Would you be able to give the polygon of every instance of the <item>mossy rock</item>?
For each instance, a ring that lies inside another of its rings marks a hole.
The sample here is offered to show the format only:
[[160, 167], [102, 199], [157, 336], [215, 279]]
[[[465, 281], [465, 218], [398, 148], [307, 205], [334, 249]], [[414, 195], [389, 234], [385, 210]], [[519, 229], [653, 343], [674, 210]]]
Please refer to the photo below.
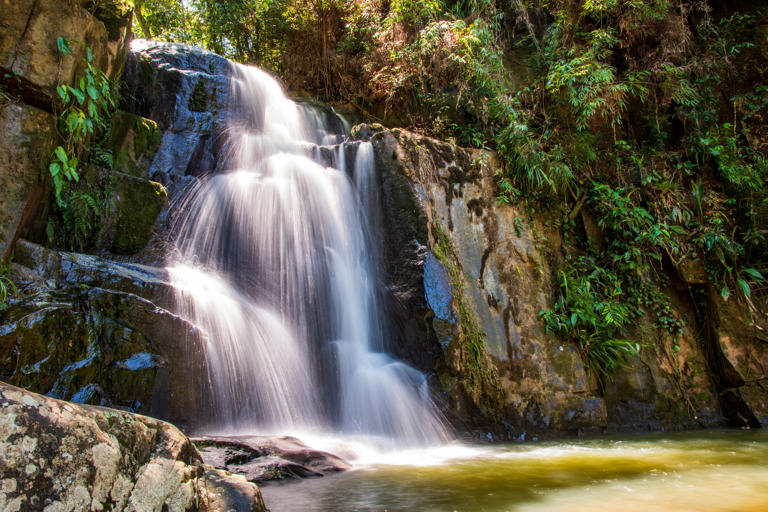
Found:
[[[53, 296], [47, 296], [46, 291], [34, 294], [25, 302], [16, 303], [0, 318], [4, 325], [15, 327], [0, 337], [0, 377], [13, 384], [57, 398], [96, 405], [110, 405], [136, 411], [143, 405], [146, 413], [152, 398], [156, 370], [164, 363], [149, 353], [154, 349], [144, 336], [109, 317], [109, 313], [99, 308], [98, 301], [91, 300], [88, 290], [72, 289]], [[89, 315], [82, 310], [87, 303]]]
[[119, 38], [123, 29], [128, 26], [131, 21], [134, 9], [133, 0], [79, 0], [81, 5], [96, 18], [102, 22], [107, 30], [110, 40], [115, 40]]
[[149, 167], [162, 141], [162, 132], [155, 121], [123, 111], [116, 111], [113, 117], [112, 126], [112, 140], [113, 166], [116, 171], [142, 178], [147, 178]]
[[199, 78], [189, 98], [188, 108], [193, 112], [204, 112], [208, 110], [209, 100], [209, 93], [203, 78]]
[[167, 200], [167, 192], [161, 184], [114, 171], [111, 175], [112, 194], [110, 203], [113, 215], [110, 237], [111, 241], [110, 250], [117, 254], [135, 254], [146, 246], [151, 238], [153, 227]]

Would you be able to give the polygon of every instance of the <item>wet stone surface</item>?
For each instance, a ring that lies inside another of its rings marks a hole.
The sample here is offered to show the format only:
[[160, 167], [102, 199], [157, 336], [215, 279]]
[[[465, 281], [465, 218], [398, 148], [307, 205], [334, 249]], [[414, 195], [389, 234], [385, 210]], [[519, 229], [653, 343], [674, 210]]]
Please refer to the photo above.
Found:
[[265, 436], [233, 436], [231, 437], [207, 437], [193, 438], [193, 441], [205, 463], [211, 466], [244, 476], [247, 480], [254, 483], [295, 478], [319, 477], [325, 474], [345, 471], [351, 467], [348, 463], [336, 455], [311, 448], [296, 438], [288, 436], [271, 437]]

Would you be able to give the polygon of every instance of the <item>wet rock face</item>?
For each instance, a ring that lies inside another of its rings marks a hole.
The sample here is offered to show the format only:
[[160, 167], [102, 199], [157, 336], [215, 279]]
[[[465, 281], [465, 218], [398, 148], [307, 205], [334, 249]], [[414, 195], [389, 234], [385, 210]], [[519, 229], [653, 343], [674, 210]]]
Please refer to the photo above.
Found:
[[[600, 429], [606, 425], [606, 405], [595, 393], [574, 348], [546, 337], [538, 321], [538, 312], [546, 306], [551, 273], [545, 256], [536, 249], [532, 230], [546, 230], [540, 223], [521, 230], [522, 215], [511, 208], [497, 208], [494, 193], [494, 170], [499, 164], [492, 154], [470, 151], [399, 130], [389, 131], [361, 126], [353, 132], [359, 137], [372, 140], [381, 178], [385, 227], [385, 265], [389, 282], [406, 317], [396, 321], [408, 327], [404, 353], [424, 370], [436, 372], [441, 389], [461, 428], [483, 429], [503, 438], [516, 438], [525, 430], [563, 432]], [[552, 236], [553, 252], [559, 239]]]
[[222, 57], [201, 49], [178, 44], [139, 40], [134, 40], [127, 58], [122, 81], [123, 108], [130, 113], [152, 120], [162, 132], [162, 140], [149, 168], [149, 178], [165, 185], [173, 197], [176, 183], [183, 183], [185, 175], [197, 176], [214, 171], [220, 147], [219, 135], [225, 130], [225, 112], [229, 95], [230, 63]]
[[718, 384], [723, 412], [731, 425], [742, 427], [768, 427], [768, 319], [757, 311], [753, 311], [732, 299], [725, 301], [713, 287], [709, 291], [708, 305], [712, 313], [709, 317], [709, 338], [710, 364], [719, 371]]
[[164, 270], [133, 264], [118, 263], [92, 256], [51, 251], [22, 240], [18, 243], [16, 261], [12, 266], [12, 273], [19, 289], [0, 316], [0, 379], [50, 396], [75, 402], [115, 407], [173, 421], [183, 427], [195, 425], [205, 418], [206, 370], [204, 359], [205, 337], [198, 329], [165, 309], [173, 301], [173, 293]]
[[258, 488], [240, 478], [205, 467], [192, 443], [175, 427], [159, 420], [108, 409], [67, 403], [0, 383], [0, 510], [62, 510], [75, 511], [98, 510], [154, 511], [214, 511], [233, 510], [247, 512], [265, 510]]
[[[538, 314], [549, 307], [557, 293], [556, 272], [564, 260], [563, 242], [549, 213], [520, 211], [516, 206], [497, 203], [495, 172], [501, 164], [493, 153], [464, 149], [404, 131], [361, 125], [353, 129], [353, 136], [373, 142], [380, 179], [384, 217], [383, 247], [387, 284], [395, 298], [392, 313], [396, 323], [407, 331], [400, 338], [402, 356], [432, 375], [448, 408], [453, 412], [459, 429], [484, 430], [502, 438], [520, 438], [524, 431], [530, 436], [609, 431], [641, 431], [723, 425], [715, 382], [704, 351], [694, 334], [698, 330], [696, 312], [687, 294], [668, 289], [674, 313], [689, 326], [677, 342], [659, 332], [647, 314], [638, 324], [635, 338], [646, 344], [638, 358], [602, 387], [586, 369], [575, 345], [545, 332]], [[732, 358], [740, 361], [752, 389], [759, 389], [758, 361], [764, 360], [756, 345], [753, 351]], [[593, 244], [601, 244], [601, 233], [589, 229], [589, 213], [583, 212], [585, 228]], [[699, 283], [698, 270], [685, 268], [685, 283]], [[763, 402], [754, 401], [758, 410]]]
[[244, 476], [249, 482], [258, 483], [271, 480], [280, 480], [290, 478], [318, 477], [328, 473], [343, 471], [349, 469], [350, 465], [342, 459], [332, 454], [310, 448], [298, 439], [287, 436], [276, 437], [258, 436], [232, 436], [230, 437], [205, 437], [192, 439], [205, 462], [213, 467]]

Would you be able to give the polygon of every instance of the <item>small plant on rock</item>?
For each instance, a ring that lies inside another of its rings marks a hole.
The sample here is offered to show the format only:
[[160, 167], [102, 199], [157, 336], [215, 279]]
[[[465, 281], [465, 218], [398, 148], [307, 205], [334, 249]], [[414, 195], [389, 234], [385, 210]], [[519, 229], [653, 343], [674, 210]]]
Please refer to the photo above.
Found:
[[[84, 162], [91, 161], [111, 168], [111, 154], [105, 148], [115, 102], [112, 84], [103, 71], [94, 66], [92, 50], [86, 47], [86, 57], [83, 61], [83, 71], [73, 85], [62, 84], [57, 87], [58, 102], [56, 106], [60, 144], [53, 150], [48, 169], [53, 182], [55, 205], [64, 230], [63, 242], [73, 249], [81, 249], [95, 229], [99, 212], [98, 201], [88, 186], [82, 186], [75, 190], [72, 185], [79, 183]], [[60, 36], [56, 43], [62, 58], [72, 54], [72, 44]], [[50, 243], [56, 238], [56, 224], [52, 217], [47, 224], [47, 233]]]

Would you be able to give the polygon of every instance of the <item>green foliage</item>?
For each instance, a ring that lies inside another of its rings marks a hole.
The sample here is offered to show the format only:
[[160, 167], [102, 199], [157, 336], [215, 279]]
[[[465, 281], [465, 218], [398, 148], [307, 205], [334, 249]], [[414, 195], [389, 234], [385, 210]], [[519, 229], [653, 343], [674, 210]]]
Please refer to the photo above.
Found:
[[586, 150], [586, 154], [582, 155], [584, 164], [593, 161], [595, 157], [591, 150], [590, 138], [587, 133], [579, 134], [570, 140], [553, 143], [552, 132], [546, 131], [539, 133], [532, 127], [533, 121], [528, 113], [511, 107], [507, 114], [508, 124], [499, 134], [496, 141], [499, 154], [506, 161], [505, 177], [512, 180], [508, 186], [502, 181], [503, 193], [502, 197], [505, 202], [510, 202], [508, 191], [512, 190], [511, 182], [528, 194], [561, 195], [572, 187], [574, 176], [572, 168], [574, 151], [570, 151], [575, 144]]
[[201, 24], [204, 28], [206, 46], [212, 50], [236, 61], [258, 64], [272, 69], [278, 69], [283, 45], [283, 34], [286, 30], [289, 21], [285, 19], [284, 12], [289, 4], [288, 0], [237, 0], [233, 1], [211, 0], [201, 0], [195, 3]]
[[578, 346], [589, 368], [603, 377], [608, 377], [632, 356], [639, 354], [640, 345], [627, 340], [627, 328], [631, 321], [639, 315], [639, 310], [633, 308], [629, 305], [619, 277], [607, 269], [598, 266], [586, 258], [579, 258], [572, 264], [557, 273], [561, 294], [552, 308], [541, 312], [547, 331], [552, 331], [565, 339], [574, 341]]
[[698, 142], [697, 155], [705, 159], [711, 159], [719, 174], [720, 179], [727, 185], [737, 190], [750, 191], [760, 191], [765, 185], [765, 180], [768, 175], [768, 162], [764, 154], [753, 150], [742, 142], [746, 138], [746, 134], [743, 130], [737, 136], [735, 128], [731, 123], [725, 123], [721, 125], [714, 125], [698, 135]]
[[0, 267], [0, 312], [6, 307], [9, 296], [17, 291], [16, 287], [12, 280], [8, 276], [9, 268], [9, 264], [2, 264]]
[[585, 130], [595, 117], [605, 117], [613, 124], [619, 123], [626, 106], [629, 93], [641, 94], [645, 90], [640, 84], [642, 75], [630, 74], [631, 80], [619, 80], [615, 67], [606, 62], [612, 55], [611, 48], [619, 43], [613, 29], [597, 29], [585, 34], [585, 46], [568, 48], [560, 43], [560, 35], [563, 29], [555, 23], [550, 29], [545, 40], [546, 46], [546, 62], [548, 69], [545, 86], [546, 91], [558, 99], [562, 98], [567, 104], [575, 119], [575, 125], [578, 130]]
[[424, 26], [430, 22], [437, 21], [442, 13], [442, 8], [439, 0], [392, 0], [390, 7], [390, 15], [386, 20], [391, 23], [405, 23], [414, 26]]
[[[86, 154], [88, 145], [95, 135], [100, 135], [108, 123], [108, 119], [115, 106], [111, 83], [104, 73], [93, 65], [93, 58], [90, 48], [86, 48], [86, 58], [83, 63], [84, 70], [74, 86], [62, 84], [56, 88], [60, 102], [57, 106], [59, 132], [64, 143], [56, 147], [52, 155], [49, 170], [55, 189], [55, 197], [58, 205], [64, 208], [62, 193], [67, 182], [79, 181], [78, 166], [80, 157]], [[70, 43], [60, 36], [56, 43], [63, 57], [71, 53]]]
[[[558, 196], [565, 201], [585, 201], [606, 239], [596, 264], [619, 278], [626, 299], [654, 313], [658, 325], [671, 333], [679, 332], [680, 324], [659, 289], [666, 265], [675, 265], [684, 258], [701, 259], [707, 266], [708, 278], [727, 298], [735, 292], [755, 309], [764, 301], [752, 303], [756, 293], [766, 293], [763, 275], [768, 268], [768, 197], [765, 134], [761, 127], [768, 104], [768, 89], [755, 47], [755, 22], [762, 12], [737, 12], [718, 19], [711, 16], [707, 3], [655, 1], [650, 2], [581, 1], [576, 12], [574, 2], [532, 3], [552, 14], [553, 22], [543, 31], [540, 43], [533, 31], [527, 41], [534, 78], [518, 91], [496, 119], [505, 126], [496, 131], [495, 143], [506, 165], [499, 177], [501, 203]], [[649, 41], [656, 50], [648, 55]], [[579, 149], [589, 144], [592, 153]]]
[[635, 204], [632, 198], [633, 192], [621, 188], [615, 189], [605, 184], [595, 183], [587, 201], [598, 214], [598, 224], [609, 236], [608, 252], [613, 263], [621, 264], [627, 271], [641, 274], [652, 262], [660, 263], [665, 253], [674, 261], [680, 249], [673, 238], [675, 232], [681, 232], [681, 227], [668, 225], [663, 221], [659, 221], [646, 209]]
[[197, 7], [200, 3], [196, 1], [188, 2], [181, 0], [134, 0], [135, 9], [134, 14], [137, 22], [133, 28], [134, 32], [138, 37], [149, 38], [164, 41], [184, 42], [190, 44], [204, 46], [206, 42], [205, 30], [207, 26]]
[[[56, 105], [60, 143], [54, 150], [48, 167], [54, 188], [55, 211], [46, 228], [49, 241], [54, 244], [57, 240], [72, 249], [81, 249], [96, 230], [100, 211], [96, 200], [89, 184], [79, 184], [84, 164], [88, 162], [95, 164], [111, 167], [112, 158], [108, 142], [112, 113], [115, 107], [115, 99], [112, 85], [104, 73], [93, 65], [93, 58], [90, 48], [86, 48], [86, 57], [82, 63], [83, 72], [75, 81], [75, 85], [61, 84], [56, 89], [59, 101]], [[56, 42], [63, 59], [71, 54], [71, 43], [60, 36]]]

